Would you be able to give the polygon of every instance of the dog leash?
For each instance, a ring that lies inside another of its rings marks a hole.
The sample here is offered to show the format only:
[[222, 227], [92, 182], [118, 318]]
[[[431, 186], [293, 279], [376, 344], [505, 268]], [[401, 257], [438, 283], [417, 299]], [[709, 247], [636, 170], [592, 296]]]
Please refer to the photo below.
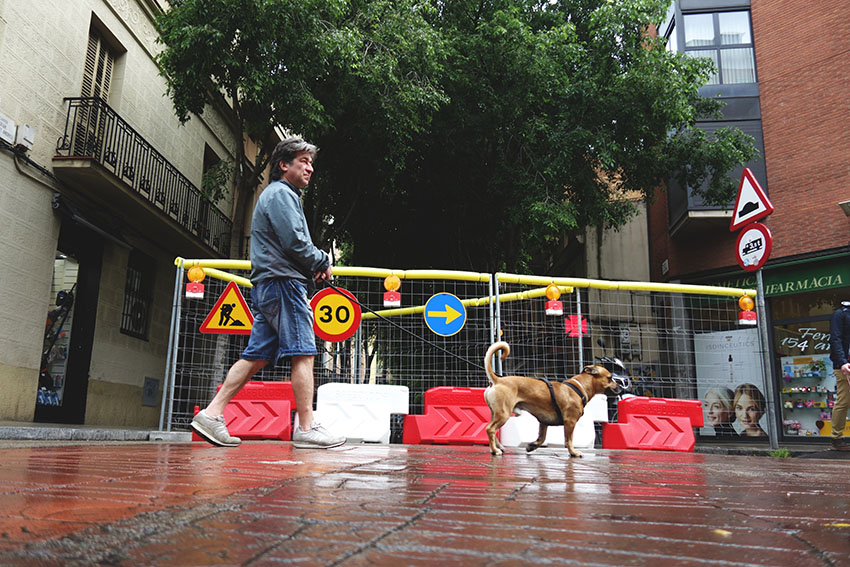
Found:
[[403, 331], [416, 339], [468, 364], [486, 372], [486, 370], [482, 365], [475, 363], [440, 346], [424, 338], [417, 335], [411, 331], [381, 315], [377, 312], [366, 305], [363, 304], [351, 296], [345, 294], [337, 287], [328, 280], [323, 280], [326, 285], [338, 293], [353, 301], [362, 308], [366, 310], [385, 322]]

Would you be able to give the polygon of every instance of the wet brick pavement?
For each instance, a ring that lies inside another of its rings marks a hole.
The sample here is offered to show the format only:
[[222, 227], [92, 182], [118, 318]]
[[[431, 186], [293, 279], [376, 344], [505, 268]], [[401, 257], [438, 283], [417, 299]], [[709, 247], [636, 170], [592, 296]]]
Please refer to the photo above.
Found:
[[357, 566], [437, 565], [442, 566], [596, 565], [769, 565], [801, 567], [850, 565], [850, 463], [842, 460], [757, 457], [692, 453], [591, 450], [574, 460], [562, 449], [545, 448], [531, 454], [515, 449], [501, 458], [491, 457], [485, 447], [351, 445], [325, 451], [294, 449], [289, 443], [255, 442], [224, 450], [199, 443], [138, 443], [43, 445], [0, 449], [0, 566], [148, 565]]

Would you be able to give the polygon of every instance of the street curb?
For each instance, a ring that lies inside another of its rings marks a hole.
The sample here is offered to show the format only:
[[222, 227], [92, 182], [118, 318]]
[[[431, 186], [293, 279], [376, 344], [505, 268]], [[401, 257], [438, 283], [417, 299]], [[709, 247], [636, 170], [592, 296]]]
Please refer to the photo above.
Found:
[[0, 426], [0, 440], [55, 441], [145, 441], [172, 442], [191, 442], [191, 432], [169, 432], [132, 429], [81, 427], [50, 427], [28, 426]]

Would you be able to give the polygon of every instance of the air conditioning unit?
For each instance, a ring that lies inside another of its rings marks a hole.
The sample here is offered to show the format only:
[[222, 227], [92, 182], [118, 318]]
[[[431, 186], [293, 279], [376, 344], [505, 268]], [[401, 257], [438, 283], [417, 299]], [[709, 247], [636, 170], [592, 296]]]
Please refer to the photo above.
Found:
[[17, 126], [17, 131], [15, 137], [14, 145], [18, 148], [24, 149], [26, 151], [31, 150], [34, 143], [34, 129], [27, 124]]

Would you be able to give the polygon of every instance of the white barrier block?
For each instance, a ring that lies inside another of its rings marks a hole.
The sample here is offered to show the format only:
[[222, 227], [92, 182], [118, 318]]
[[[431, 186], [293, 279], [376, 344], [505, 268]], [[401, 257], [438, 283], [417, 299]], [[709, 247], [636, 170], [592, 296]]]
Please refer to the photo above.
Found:
[[582, 416], [577, 423], [573, 435], [573, 446], [577, 448], [593, 448], [595, 442], [596, 434], [594, 426], [594, 422], [608, 422], [608, 416], [607, 397], [603, 394], [597, 394], [586, 405]]
[[409, 391], [408, 386], [377, 384], [326, 383], [317, 389], [317, 402], [316, 413], [324, 427], [333, 433], [343, 435], [352, 442], [366, 442], [389, 443], [391, 430], [390, 413], [409, 414]]
[[[537, 439], [539, 428], [539, 421], [532, 415], [524, 411], [520, 411], [517, 415], [512, 415], [500, 430], [499, 437], [502, 444], [506, 447], [514, 447], [525, 446]], [[559, 426], [552, 426], [548, 428], [544, 446], [549, 445], [564, 447], [564, 438], [563, 427]]]
[[[573, 435], [573, 447], [578, 448], [593, 448], [595, 441], [595, 429], [593, 423], [599, 421], [608, 422], [607, 397], [603, 394], [598, 394], [589, 401], [582, 416], [577, 423]], [[536, 440], [539, 429], [539, 423], [534, 416], [526, 412], [522, 412], [518, 415], [510, 417], [506, 424], [500, 429], [500, 439], [503, 445], [507, 447], [525, 446]], [[564, 447], [565, 443], [563, 426], [554, 426], [548, 428], [544, 445]]]

